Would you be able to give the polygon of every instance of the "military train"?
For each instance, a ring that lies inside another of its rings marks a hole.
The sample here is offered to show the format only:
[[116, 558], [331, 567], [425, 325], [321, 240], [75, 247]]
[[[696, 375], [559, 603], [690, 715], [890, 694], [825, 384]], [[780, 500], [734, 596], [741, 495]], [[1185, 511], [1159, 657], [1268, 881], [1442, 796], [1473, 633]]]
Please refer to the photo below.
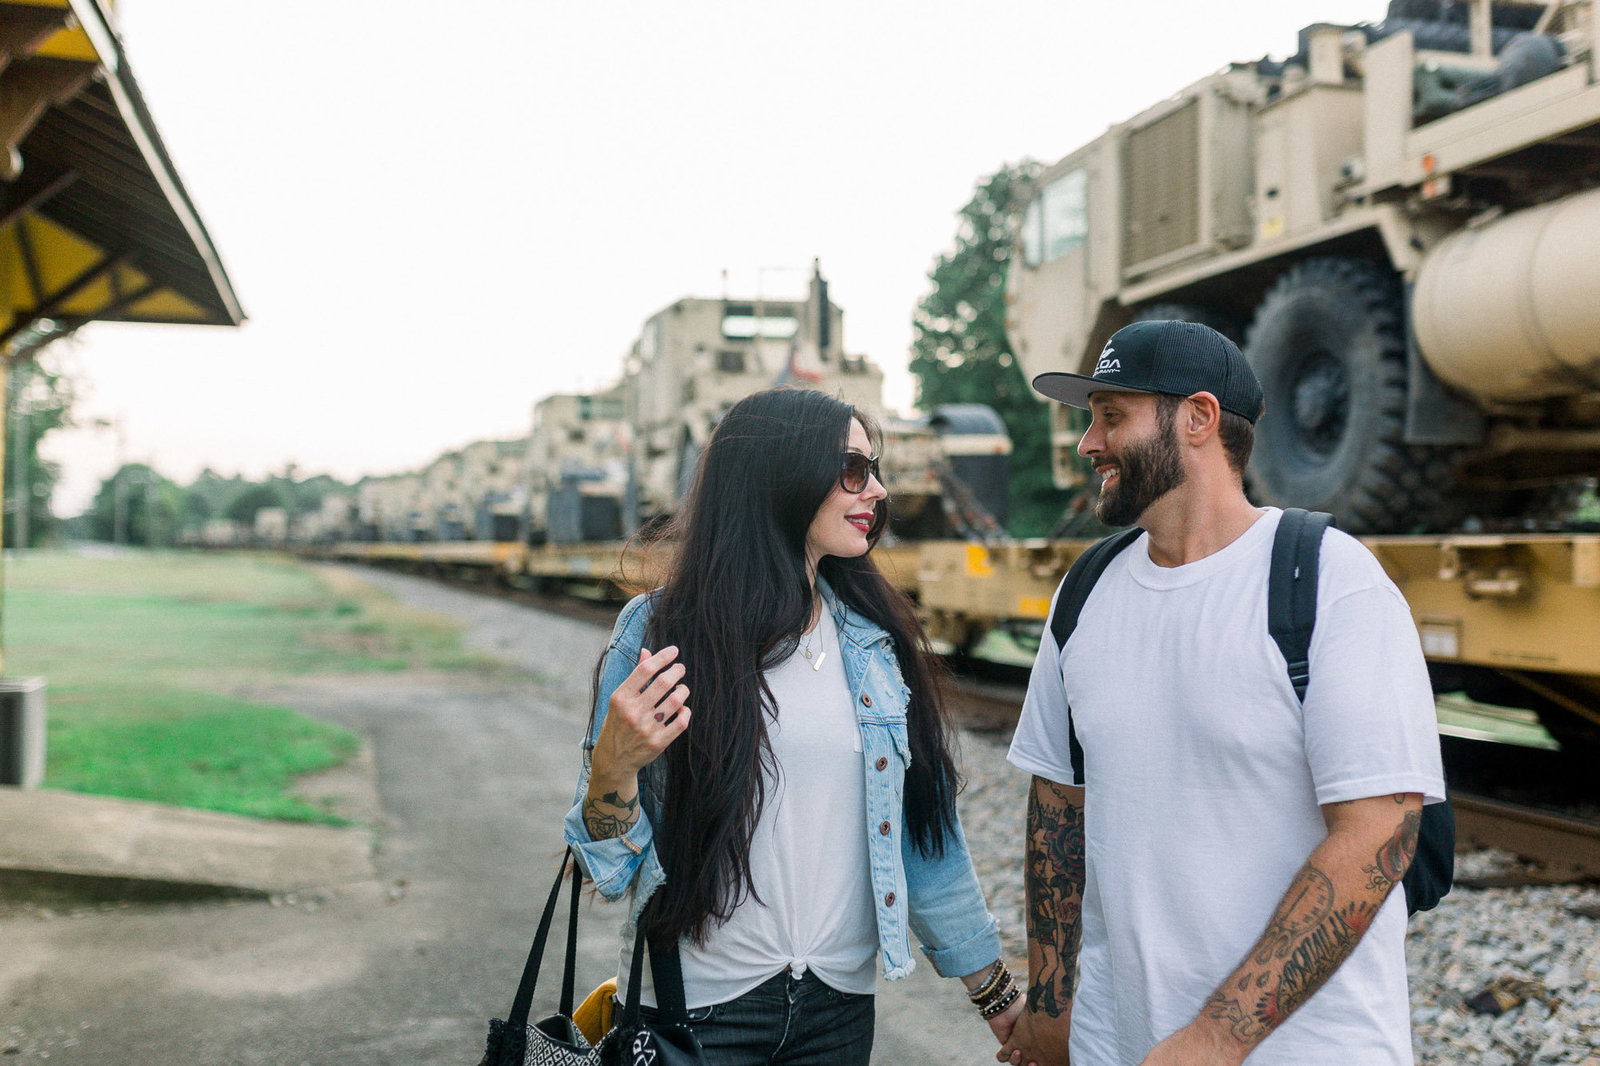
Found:
[[422, 544], [518, 544], [533, 547], [619, 541], [670, 516], [718, 419], [738, 399], [762, 387], [781, 384], [822, 390], [870, 413], [884, 432], [883, 479], [894, 500], [892, 534], [900, 540], [959, 537], [989, 540], [1005, 536], [1011, 443], [1003, 421], [990, 407], [950, 403], [910, 417], [889, 412], [882, 401], [883, 371], [865, 356], [848, 354], [843, 344], [844, 311], [832, 302], [816, 265], [806, 300], [683, 297], [649, 317], [625, 357], [617, 384], [594, 393], [549, 395], [534, 404], [528, 436], [509, 440], [483, 440], [444, 454], [419, 471], [361, 479], [353, 496], [329, 499], [320, 515], [298, 517], [290, 531], [274, 514], [267, 519], [293, 541]]
[[[1008, 331], [1023, 371], [1091, 369], [1107, 336], [1135, 318], [1178, 317], [1203, 321], [1240, 340], [1268, 395], [1247, 484], [1257, 502], [1327, 509], [1369, 545], [1409, 600], [1437, 687], [1508, 707], [1567, 745], [1593, 750], [1600, 732], [1600, 532], [1528, 530], [1528, 519], [1559, 513], [1600, 469], [1600, 163], [1600, 28], [1596, 1], [1394, 0], [1379, 23], [1305, 27], [1292, 58], [1231, 63], [1044, 168], [1023, 199], [1008, 292]], [[453, 514], [417, 495], [427, 473], [367, 482], [342, 527], [368, 538], [335, 549], [340, 557], [470, 569], [493, 580], [577, 583], [612, 590], [627, 578], [621, 537], [669, 511], [718, 412], [744, 391], [778, 380], [810, 383], [872, 408], [882, 377], [865, 358], [844, 354], [841, 319], [818, 275], [807, 301], [681, 300], [648, 319], [616, 390], [541, 401], [516, 474], [517, 444], [483, 446], [482, 469], [505, 459], [497, 495]], [[937, 644], [964, 656], [1025, 663], [1064, 570], [1086, 545], [1076, 540], [1017, 541], [1003, 535], [1007, 440], [994, 414], [979, 407], [889, 421], [886, 475], [904, 526], [879, 550], [885, 570], [914, 597]], [[1058, 484], [1082, 479], [1073, 452], [1082, 429], [1056, 407], [1052, 435]]]

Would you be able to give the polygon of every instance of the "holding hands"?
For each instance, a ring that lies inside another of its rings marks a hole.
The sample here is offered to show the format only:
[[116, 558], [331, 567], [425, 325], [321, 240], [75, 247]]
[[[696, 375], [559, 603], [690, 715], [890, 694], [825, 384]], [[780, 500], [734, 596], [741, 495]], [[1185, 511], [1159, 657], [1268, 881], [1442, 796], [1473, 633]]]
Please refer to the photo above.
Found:
[[986, 1019], [997, 1040], [1003, 1045], [1010, 1039], [1015, 1025], [1024, 1012], [1026, 1005], [1025, 997], [1018, 997], [1000, 1013]]
[[1003, 1045], [996, 1057], [997, 1061], [1015, 1066], [1065, 1066], [1069, 1063], [1068, 1042], [1071, 1009], [1069, 1004], [1063, 1018], [1052, 1017], [1042, 1012], [1022, 1010], [1008, 1034], [1002, 1038]]

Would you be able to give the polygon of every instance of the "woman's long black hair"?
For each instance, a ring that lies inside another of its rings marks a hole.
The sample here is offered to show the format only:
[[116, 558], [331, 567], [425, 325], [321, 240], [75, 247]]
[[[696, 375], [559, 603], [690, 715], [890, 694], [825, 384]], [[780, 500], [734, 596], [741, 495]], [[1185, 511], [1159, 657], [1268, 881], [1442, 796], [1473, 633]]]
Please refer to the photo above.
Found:
[[[647, 914], [648, 929], [658, 938], [703, 940], [755, 891], [749, 863], [750, 846], [774, 770], [767, 723], [777, 711], [762, 673], [791, 655], [810, 619], [812, 605], [804, 545], [812, 519], [837, 485], [852, 419], [860, 420], [877, 446], [876, 423], [847, 404], [817, 391], [779, 387], [743, 398], [722, 417], [699, 461], [695, 481], [672, 524], [675, 560], [657, 597], [644, 645], [653, 651], [676, 644], [690, 692], [691, 725], [644, 774], [644, 785], [658, 800], [654, 838], [666, 877]], [[961, 786], [952, 753], [953, 739], [941, 699], [939, 667], [908, 599], [882, 576], [868, 553], [856, 558], [825, 557], [817, 570], [840, 600], [890, 633], [902, 676], [911, 693], [907, 719], [911, 758], [904, 785], [906, 829], [924, 854], [939, 855], [956, 829], [955, 795]], [[868, 542], [875, 544], [887, 521], [887, 501], [880, 501]]]

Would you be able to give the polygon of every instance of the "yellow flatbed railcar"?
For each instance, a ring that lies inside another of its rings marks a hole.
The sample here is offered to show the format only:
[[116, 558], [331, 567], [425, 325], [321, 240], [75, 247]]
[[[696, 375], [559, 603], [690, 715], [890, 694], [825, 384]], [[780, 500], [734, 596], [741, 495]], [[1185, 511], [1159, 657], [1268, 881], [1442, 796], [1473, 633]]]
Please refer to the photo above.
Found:
[[[1457, 679], [1470, 696], [1533, 706], [1555, 737], [1600, 744], [1600, 533], [1363, 537], [1407, 599], [1416, 620], [1424, 652], [1439, 673]], [[946, 540], [881, 545], [875, 552], [887, 577], [914, 597], [930, 634], [940, 649], [983, 657], [984, 642], [997, 632], [1038, 637], [1060, 577], [1091, 541], [1022, 541], [996, 545]], [[484, 580], [578, 586], [588, 598], [600, 593], [618, 596], [658, 583], [659, 557], [632, 542], [531, 546], [504, 542], [437, 542], [429, 543], [345, 543], [323, 550], [324, 557], [440, 571], [473, 571]]]

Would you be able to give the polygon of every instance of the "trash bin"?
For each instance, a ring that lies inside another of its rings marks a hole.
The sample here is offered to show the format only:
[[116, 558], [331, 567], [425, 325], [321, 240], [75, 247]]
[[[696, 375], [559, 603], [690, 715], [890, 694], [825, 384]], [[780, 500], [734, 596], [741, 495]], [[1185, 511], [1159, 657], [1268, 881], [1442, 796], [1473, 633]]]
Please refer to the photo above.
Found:
[[42, 677], [0, 679], [0, 784], [31, 789], [42, 785], [45, 770], [46, 692], [46, 679]]

